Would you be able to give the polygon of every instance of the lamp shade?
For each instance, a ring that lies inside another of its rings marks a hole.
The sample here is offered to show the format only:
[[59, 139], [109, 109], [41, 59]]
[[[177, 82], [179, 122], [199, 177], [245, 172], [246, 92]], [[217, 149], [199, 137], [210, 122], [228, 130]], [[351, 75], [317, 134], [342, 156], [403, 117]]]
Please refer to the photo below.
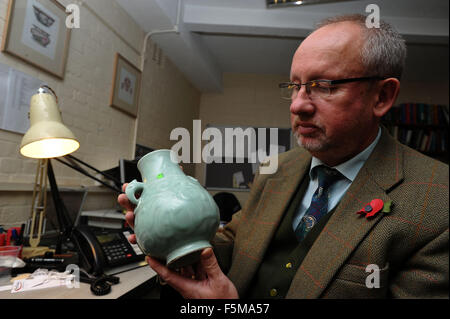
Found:
[[29, 115], [30, 121], [30, 128], [23, 137], [20, 148], [20, 153], [24, 156], [32, 158], [50, 158], [63, 156], [71, 153], [77, 150], [80, 145], [73, 134], [62, 122], [61, 113], [58, 107], [55, 96], [42, 87], [41, 87], [36, 94], [32, 96], [30, 103], [30, 111]]

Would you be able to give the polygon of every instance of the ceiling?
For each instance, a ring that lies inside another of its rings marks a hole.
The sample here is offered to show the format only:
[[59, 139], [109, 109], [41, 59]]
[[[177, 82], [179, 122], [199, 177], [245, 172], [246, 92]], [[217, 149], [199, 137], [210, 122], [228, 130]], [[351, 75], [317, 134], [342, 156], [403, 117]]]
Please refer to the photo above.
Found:
[[[224, 72], [275, 74], [289, 75], [290, 64], [293, 53], [299, 44], [313, 28], [315, 24], [324, 18], [338, 14], [357, 13], [366, 14], [366, 7], [370, 4], [377, 4], [380, 9], [381, 18], [393, 24], [406, 39], [408, 46], [407, 71], [406, 75], [408, 79], [415, 80], [431, 77], [448, 81], [449, 0], [358, 0], [280, 8], [266, 8], [265, 0], [116, 0], [141, 27], [146, 32], [151, 32], [151, 41], [157, 44], [170, 59], [201, 92], [218, 92], [222, 90], [222, 76]], [[177, 32], [158, 32], [177, 29]]]

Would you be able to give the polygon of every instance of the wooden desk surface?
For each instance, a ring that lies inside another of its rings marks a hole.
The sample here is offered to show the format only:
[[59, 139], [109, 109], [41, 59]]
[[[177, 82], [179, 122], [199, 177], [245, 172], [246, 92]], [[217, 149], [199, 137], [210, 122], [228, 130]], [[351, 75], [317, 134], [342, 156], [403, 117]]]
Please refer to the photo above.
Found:
[[103, 296], [97, 296], [92, 293], [90, 289], [90, 284], [84, 283], [80, 283], [80, 288], [75, 288], [59, 287], [29, 291], [13, 294], [9, 291], [0, 291], [0, 299], [114, 299], [118, 298], [154, 277], [157, 274], [146, 264], [144, 266], [124, 272], [114, 275], [120, 278], [120, 283], [111, 286], [111, 292]]

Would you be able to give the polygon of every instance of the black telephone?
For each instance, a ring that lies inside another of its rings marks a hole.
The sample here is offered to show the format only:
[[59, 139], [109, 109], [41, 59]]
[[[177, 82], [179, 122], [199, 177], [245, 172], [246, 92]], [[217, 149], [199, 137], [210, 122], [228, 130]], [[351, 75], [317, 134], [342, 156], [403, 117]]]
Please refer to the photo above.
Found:
[[124, 265], [132, 262], [144, 260], [145, 256], [137, 245], [131, 245], [126, 237], [134, 232], [130, 228], [113, 230], [109, 229], [108, 230], [92, 228], [86, 225], [77, 225], [72, 232], [72, 239], [78, 247], [80, 255], [79, 261], [80, 267], [90, 274], [97, 276], [103, 274], [105, 269]]

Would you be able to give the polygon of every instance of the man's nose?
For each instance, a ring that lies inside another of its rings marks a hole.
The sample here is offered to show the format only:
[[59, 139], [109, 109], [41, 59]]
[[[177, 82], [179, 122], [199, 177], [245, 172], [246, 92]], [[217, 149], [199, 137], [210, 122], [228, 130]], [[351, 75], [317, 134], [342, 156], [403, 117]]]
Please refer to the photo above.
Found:
[[306, 89], [303, 85], [298, 92], [296, 97], [292, 99], [290, 107], [290, 112], [293, 114], [298, 114], [302, 113], [311, 114], [314, 112], [315, 108], [313, 102], [310, 98], [306, 91]]

